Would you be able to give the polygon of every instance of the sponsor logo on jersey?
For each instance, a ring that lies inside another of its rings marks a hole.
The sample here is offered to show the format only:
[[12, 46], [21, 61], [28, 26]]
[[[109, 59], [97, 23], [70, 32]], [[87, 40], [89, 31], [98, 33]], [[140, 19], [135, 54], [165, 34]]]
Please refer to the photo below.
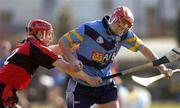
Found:
[[99, 52], [95, 52], [97, 51], [93, 52], [91, 57], [92, 59], [93, 60], [97, 62], [102, 62], [104, 54], [103, 56], [103, 53]]
[[100, 35], [96, 40], [97, 43], [102, 44], [104, 43], [104, 41], [102, 37]]
[[112, 52], [114, 53], [108, 53], [104, 54], [103, 61], [104, 62], [108, 62], [112, 60], [113, 60], [116, 55], [116, 52]]
[[104, 53], [94, 51], [92, 54], [91, 59], [97, 62], [105, 63], [109, 62], [114, 59], [115, 55], [116, 57], [116, 52], [107, 53], [103, 54]]

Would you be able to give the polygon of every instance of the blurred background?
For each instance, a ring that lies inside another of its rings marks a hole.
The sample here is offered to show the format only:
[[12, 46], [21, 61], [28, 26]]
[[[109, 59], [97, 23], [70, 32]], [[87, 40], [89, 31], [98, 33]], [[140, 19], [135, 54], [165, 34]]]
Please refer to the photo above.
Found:
[[[123, 5], [129, 7], [133, 13], [135, 18], [135, 23], [132, 29], [135, 33], [161, 57], [169, 52], [173, 48], [180, 46], [180, 0], [108, 0], [0, 0], [0, 40], [2, 45], [0, 45], [5, 50], [0, 50], [1, 55], [0, 64], [6, 58], [10, 50], [12, 50], [16, 43], [22, 41], [26, 36], [25, 27], [30, 19], [38, 18], [46, 20], [52, 23], [55, 30], [54, 33], [55, 35], [54, 42], [55, 44], [63, 34], [84, 22], [92, 20], [101, 19], [106, 15], [110, 14], [113, 10], [113, 9], [119, 5]], [[147, 108], [145, 107], [154, 108], [180, 108], [180, 74], [176, 73], [170, 80], [164, 79], [154, 83], [146, 88], [143, 87], [133, 82], [130, 75], [121, 77], [122, 83], [119, 87], [119, 93], [122, 98], [121, 105], [122, 103], [122, 108]], [[50, 72], [42, 67], [40, 67], [37, 71], [31, 84], [27, 90], [18, 93], [20, 100], [20, 104], [25, 108], [66, 108], [64, 100], [65, 95], [65, 90], [68, 77], [63, 73], [59, 73], [55, 68]], [[122, 70], [149, 62], [139, 53], [133, 53], [122, 47], [116, 58], [121, 69]], [[159, 74], [158, 70], [154, 68], [148, 68], [133, 74], [142, 77], [148, 77]], [[180, 68], [180, 61], [174, 63], [168, 64], [166, 66], [173, 69]], [[140, 91], [144, 89], [144, 92]]]

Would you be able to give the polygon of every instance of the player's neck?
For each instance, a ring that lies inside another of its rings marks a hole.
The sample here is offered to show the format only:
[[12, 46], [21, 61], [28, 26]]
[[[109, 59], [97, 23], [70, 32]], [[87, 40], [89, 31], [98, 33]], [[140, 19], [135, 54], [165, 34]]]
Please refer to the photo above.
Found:
[[103, 25], [105, 28], [107, 33], [111, 36], [115, 35], [115, 34], [111, 29], [109, 23], [108, 25], [109, 16], [105, 16], [103, 19]]

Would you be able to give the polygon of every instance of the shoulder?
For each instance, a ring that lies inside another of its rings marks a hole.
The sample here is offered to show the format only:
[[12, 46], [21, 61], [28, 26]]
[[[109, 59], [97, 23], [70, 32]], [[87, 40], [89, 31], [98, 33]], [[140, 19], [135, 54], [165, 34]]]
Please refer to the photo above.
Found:
[[90, 27], [93, 28], [97, 28], [101, 26], [102, 24], [102, 20], [93, 20], [95, 21], [90, 21], [85, 24], [85, 25]]
[[89, 21], [82, 24], [77, 27], [78, 28], [84, 27], [87, 26], [94, 28], [101, 25], [99, 24], [102, 24], [102, 21], [100, 20], [92, 20], [94, 21]]
[[47, 55], [53, 54], [52, 50], [50, 48], [43, 45], [37, 40], [31, 40], [30, 47], [32, 52], [36, 52], [35, 51], [40, 53], [49, 54]]
[[99, 20], [96, 20], [92, 21], [88, 21], [84, 23], [81, 24], [74, 29], [75, 31], [82, 35], [83, 33], [84, 35], [85, 30], [89, 28], [95, 29], [99, 28], [101, 23], [103, 23]]
[[127, 39], [130, 38], [131, 38], [135, 36], [135, 34], [131, 29], [129, 30], [128, 31], [127, 36], [128, 34]]
[[125, 40], [123, 41], [126, 42], [131, 42], [129, 43], [134, 42], [138, 39], [136, 38], [138, 38], [134, 32], [130, 29], [131, 30], [128, 30], [127, 34], [125, 35], [127, 35]]

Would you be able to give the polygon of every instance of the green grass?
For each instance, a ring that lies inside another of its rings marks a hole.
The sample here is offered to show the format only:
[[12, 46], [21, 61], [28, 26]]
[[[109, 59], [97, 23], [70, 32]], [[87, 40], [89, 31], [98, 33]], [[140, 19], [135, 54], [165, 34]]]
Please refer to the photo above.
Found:
[[180, 102], [179, 104], [175, 103], [153, 103], [151, 107], [149, 108], [180, 108]]
[[44, 103], [33, 103], [31, 107], [32, 108], [51, 108], [53, 107], [49, 105]]

